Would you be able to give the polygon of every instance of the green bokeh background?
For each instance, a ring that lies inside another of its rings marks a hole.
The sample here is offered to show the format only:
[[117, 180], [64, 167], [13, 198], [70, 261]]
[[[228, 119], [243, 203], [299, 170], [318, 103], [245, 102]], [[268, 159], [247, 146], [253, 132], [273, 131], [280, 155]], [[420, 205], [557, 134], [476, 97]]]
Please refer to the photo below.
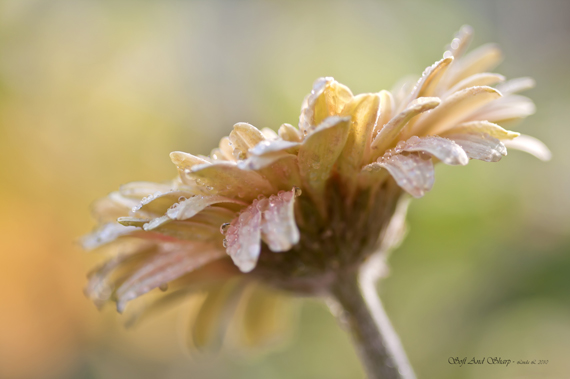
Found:
[[[471, 24], [476, 32], [474, 46], [493, 41], [501, 45], [507, 58], [497, 71], [509, 77], [533, 76], [538, 86], [526, 94], [535, 100], [538, 111], [515, 129], [542, 139], [552, 150], [554, 159], [547, 164], [515, 151], [496, 165], [475, 161], [463, 168], [438, 166], [434, 189], [425, 198], [411, 202], [408, 237], [391, 258], [391, 274], [378, 288], [419, 378], [570, 378], [570, 148], [570, 130], [567, 113], [570, 107], [570, 3], [564, 0], [299, 1], [1, 0], [0, 5], [0, 162], [0, 375], [1, 379], [302, 378], [357, 378], [364, 377], [349, 340], [321, 302], [302, 299], [297, 331], [281, 349], [252, 356], [227, 349], [217, 356], [187, 356], [180, 342], [185, 320], [182, 306], [127, 332], [111, 308], [99, 313], [81, 293], [86, 271], [102, 258], [83, 253], [74, 241], [95, 226], [88, 213], [89, 203], [126, 182], [137, 180], [165, 181], [177, 174], [167, 155], [176, 149], [206, 155], [238, 120], [276, 129], [282, 122], [296, 123], [301, 102], [316, 78], [331, 75], [357, 93], [389, 89], [402, 75], [417, 74], [440, 57], [455, 32], [463, 24]], [[448, 357], [495, 357], [549, 361], [548, 365], [474, 366], [449, 365]]]

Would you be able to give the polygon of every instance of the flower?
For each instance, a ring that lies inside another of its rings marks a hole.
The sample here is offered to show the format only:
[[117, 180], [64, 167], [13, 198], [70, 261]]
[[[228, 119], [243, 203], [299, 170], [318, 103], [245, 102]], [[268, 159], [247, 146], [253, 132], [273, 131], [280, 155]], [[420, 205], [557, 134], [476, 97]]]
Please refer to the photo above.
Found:
[[[267, 128], [260, 130], [246, 123], [238, 123], [207, 157], [178, 152], [170, 153], [179, 177], [168, 183], [138, 182], [127, 184], [95, 204], [94, 211], [101, 224], [97, 230], [83, 239], [84, 248], [108, 251], [113, 257], [91, 273], [86, 292], [98, 306], [114, 300], [120, 313], [134, 299], [157, 288], [167, 291], [171, 298], [202, 291], [209, 294], [197, 317], [194, 338], [199, 343], [221, 334], [214, 331], [213, 320], [223, 321], [238, 308], [239, 299], [245, 292], [243, 283], [260, 283], [297, 293], [322, 294], [339, 278], [338, 272], [356, 269], [380, 256], [397, 242], [402, 228], [402, 200], [406, 192], [417, 198], [424, 196], [434, 184], [434, 162], [465, 166], [471, 158], [495, 163], [507, 154], [506, 146], [524, 150], [546, 161], [551, 154], [539, 140], [504, 129], [501, 125], [528, 116], [534, 112], [533, 101], [515, 93], [534, 86], [530, 78], [507, 81], [499, 74], [489, 73], [501, 60], [500, 50], [494, 45], [486, 45], [464, 55], [473, 32], [465, 26], [453, 40], [441, 60], [428, 67], [416, 82], [405, 81], [393, 91], [355, 95], [345, 86], [328, 77], [318, 79], [303, 103], [298, 127], [283, 123], [277, 133]], [[249, 302], [261, 309], [260, 304], [275, 302], [276, 296], [263, 286], [249, 293]], [[152, 306], [163, 303], [160, 297]]]

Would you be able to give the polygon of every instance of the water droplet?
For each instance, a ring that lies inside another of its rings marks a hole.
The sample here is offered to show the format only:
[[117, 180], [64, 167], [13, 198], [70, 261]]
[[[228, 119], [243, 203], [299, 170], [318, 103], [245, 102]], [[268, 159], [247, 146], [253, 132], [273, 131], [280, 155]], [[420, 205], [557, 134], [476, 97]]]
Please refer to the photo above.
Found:
[[226, 234], [230, 226], [230, 223], [223, 223], [220, 227], [220, 233], [224, 235]]

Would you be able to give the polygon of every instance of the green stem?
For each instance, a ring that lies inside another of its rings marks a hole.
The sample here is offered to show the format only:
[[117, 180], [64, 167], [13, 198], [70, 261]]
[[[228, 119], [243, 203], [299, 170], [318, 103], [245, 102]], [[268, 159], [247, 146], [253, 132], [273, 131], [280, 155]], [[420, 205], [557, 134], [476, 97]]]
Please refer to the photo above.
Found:
[[361, 360], [370, 379], [415, 379], [415, 375], [408, 361], [399, 339], [390, 322], [379, 299], [373, 280], [360, 281], [358, 273], [351, 273], [342, 277], [331, 287], [331, 294], [340, 307], [339, 312], [335, 312], [342, 323], [345, 323], [349, 330]]

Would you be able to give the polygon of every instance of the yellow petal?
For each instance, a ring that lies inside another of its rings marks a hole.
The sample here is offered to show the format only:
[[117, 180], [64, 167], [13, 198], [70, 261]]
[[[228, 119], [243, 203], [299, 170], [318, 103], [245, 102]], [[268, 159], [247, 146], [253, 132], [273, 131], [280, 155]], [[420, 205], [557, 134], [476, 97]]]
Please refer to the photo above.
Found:
[[411, 134], [416, 135], [435, 134], [439, 134], [456, 125], [466, 119], [480, 108], [488, 103], [501, 97], [501, 93], [491, 87], [481, 86], [479, 87], [471, 87], [455, 93], [442, 101], [438, 107], [428, 114], [418, 119], [412, 129]]
[[[333, 167], [343, 148], [346, 142], [348, 134], [350, 122], [350, 118], [346, 117], [343, 118], [334, 116], [328, 118], [306, 137], [299, 150], [298, 159], [300, 174], [314, 201], [324, 205], [322, 196], [325, 186]], [[323, 207], [320, 211], [324, 211]]]
[[383, 90], [379, 92], [380, 100], [379, 116], [378, 119], [373, 136], [375, 138], [380, 131], [386, 123], [388, 123], [393, 116], [394, 111], [395, 107], [395, 103], [394, 99], [392, 95], [389, 91]]
[[519, 136], [520, 134], [516, 132], [509, 131], [504, 129], [498, 125], [487, 121], [471, 121], [459, 125], [450, 129], [441, 135], [444, 136], [451, 134], [467, 133], [476, 132], [482, 132], [501, 140], [512, 139]]
[[179, 169], [184, 170], [188, 170], [197, 165], [207, 164], [211, 163], [206, 160], [190, 154], [183, 152], [178, 151], [170, 152], [170, 157], [172, 161]]
[[229, 139], [229, 137], [224, 137], [220, 140], [219, 147], [219, 148], [225, 159], [230, 161], [234, 161], [236, 160], [234, 156], [233, 155], [233, 148], [231, 143]]
[[410, 96], [409, 101], [415, 100], [416, 98], [433, 96], [436, 88], [446, 71], [449, 66], [453, 61], [453, 57], [446, 57], [439, 61], [434, 63], [433, 65], [425, 69], [420, 79], [414, 88]]
[[364, 164], [368, 162], [370, 154], [370, 146], [373, 130], [377, 123], [380, 103], [380, 96], [377, 94], [362, 94], [353, 98], [351, 102], [346, 105], [341, 115], [345, 117], [350, 117], [350, 124], [346, 142], [337, 162], [339, 174], [346, 180], [347, 185], [355, 188], [356, 182], [354, 179]]
[[383, 154], [386, 149], [393, 145], [395, 139], [412, 118], [424, 112], [437, 107], [441, 102], [439, 98], [429, 97], [427, 98], [419, 98], [410, 103], [406, 109], [395, 116], [383, 127], [375, 138], [371, 145], [371, 159], [374, 160]]
[[293, 126], [289, 124], [282, 124], [278, 131], [279, 136], [283, 139], [283, 140], [293, 142], [301, 142], [303, 138], [302, 134], [298, 129]]
[[[470, 87], [481, 86], [492, 86], [505, 80], [505, 77], [499, 74], [491, 73], [479, 73], [470, 76], [462, 80], [447, 91], [441, 98], [445, 98], [451, 95], [456, 92]], [[499, 91], [504, 95], [503, 91]]]
[[315, 127], [323, 122], [325, 118], [340, 114], [345, 104], [349, 102], [352, 98], [352, 93], [347, 87], [335, 81], [333, 78], [327, 77], [320, 78], [314, 83], [312, 92], [306, 97], [302, 107], [299, 124], [299, 128], [304, 135], [311, 132]]
[[244, 287], [243, 283], [237, 283], [231, 281], [220, 285], [210, 290], [207, 296], [194, 320], [192, 320], [191, 331], [192, 343], [197, 349], [202, 350], [216, 351], [220, 349], [226, 334], [227, 329], [239, 303]]
[[198, 184], [209, 194], [226, 196], [240, 199], [244, 201], [251, 201], [259, 195], [269, 195], [277, 191], [272, 184], [256, 172], [239, 169], [235, 163], [227, 162], [221, 162], [216, 164], [196, 166], [191, 172], [186, 175], [195, 179]]
[[255, 285], [248, 289], [247, 298], [241, 319], [240, 338], [240, 343], [250, 347], [257, 347], [266, 346], [276, 342], [289, 334], [294, 316], [293, 301], [290, 297], [285, 294], [261, 285]]
[[450, 78], [449, 85], [454, 85], [458, 82], [470, 76], [478, 73], [490, 71], [498, 65], [503, 59], [502, 53], [496, 44], [486, 44], [472, 51], [456, 63], [453, 68], [453, 72]]

